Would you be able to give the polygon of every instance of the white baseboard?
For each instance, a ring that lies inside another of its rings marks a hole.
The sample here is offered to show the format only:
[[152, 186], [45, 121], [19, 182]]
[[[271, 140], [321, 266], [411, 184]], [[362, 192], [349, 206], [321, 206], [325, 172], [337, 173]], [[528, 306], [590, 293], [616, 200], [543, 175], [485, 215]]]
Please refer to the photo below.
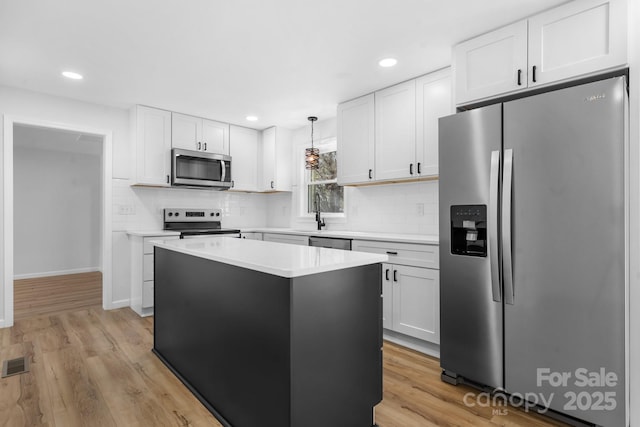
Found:
[[101, 268], [97, 267], [88, 267], [84, 268], [72, 269], [66, 270], [54, 271], [35, 273], [30, 273], [24, 274], [14, 275], [14, 280], [26, 279], [46, 277], [63, 275], [84, 273], [101, 271]]
[[108, 307], [106, 306], [103, 308], [106, 310], [110, 310], [117, 309], [130, 306], [130, 300], [128, 299], [121, 299], [123, 300], [113, 301]]
[[384, 339], [394, 343], [428, 355], [440, 359], [440, 345], [432, 343], [411, 337], [397, 332], [384, 329], [383, 334]]

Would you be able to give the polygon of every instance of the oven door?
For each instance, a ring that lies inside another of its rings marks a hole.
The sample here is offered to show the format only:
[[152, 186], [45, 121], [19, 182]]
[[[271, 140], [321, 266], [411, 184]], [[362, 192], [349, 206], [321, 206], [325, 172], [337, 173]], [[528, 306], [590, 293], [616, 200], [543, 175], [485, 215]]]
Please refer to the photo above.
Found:
[[210, 187], [224, 190], [231, 187], [231, 157], [226, 155], [199, 152], [195, 151], [179, 149], [172, 149], [172, 185], [179, 186]]

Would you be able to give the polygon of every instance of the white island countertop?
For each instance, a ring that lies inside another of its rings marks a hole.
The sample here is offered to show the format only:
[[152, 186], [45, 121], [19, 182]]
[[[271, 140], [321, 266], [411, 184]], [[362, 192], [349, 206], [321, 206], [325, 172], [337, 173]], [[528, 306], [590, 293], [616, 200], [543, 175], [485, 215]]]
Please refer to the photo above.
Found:
[[283, 277], [290, 278], [389, 261], [387, 255], [322, 248], [226, 237], [211, 237], [207, 238], [176, 240], [164, 240], [160, 239], [152, 241], [155, 246], [194, 256]]

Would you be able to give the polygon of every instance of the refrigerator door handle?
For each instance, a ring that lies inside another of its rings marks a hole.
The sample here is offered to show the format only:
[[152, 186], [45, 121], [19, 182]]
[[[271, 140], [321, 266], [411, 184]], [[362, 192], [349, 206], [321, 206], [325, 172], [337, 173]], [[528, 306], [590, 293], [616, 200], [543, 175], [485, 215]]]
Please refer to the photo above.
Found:
[[505, 149], [504, 154], [503, 198], [502, 213], [502, 236], [504, 293], [505, 303], [513, 305], [514, 301], [513, 267], [512, 260], [512, 194], [513, 172], [513, 149]]
[[498, 237], [499, 185], [500, 157], [500, 151], [491, 151], [490, 187], [488, 214], [489, 218], [488, 231], [491, 280], [493, 300], [500, 303], [502, 298], [500, 283], [500, 271], [498, 247]]

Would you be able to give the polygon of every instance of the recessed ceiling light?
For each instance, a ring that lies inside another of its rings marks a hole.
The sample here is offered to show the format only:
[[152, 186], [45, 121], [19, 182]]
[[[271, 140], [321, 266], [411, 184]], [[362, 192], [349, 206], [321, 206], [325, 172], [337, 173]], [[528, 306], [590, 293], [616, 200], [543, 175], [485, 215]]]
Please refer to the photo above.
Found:
[[65, 77], [70, 79], [79, 80], [83, 79], [83, 76], [80, 74], [75, 72], [69, 71], [63, 71], [62, 74]]
[[396, 65], [397, 64], [397, 60], [394, 58], [386, 58], [379, 61], [379, 66], [384, 67], [391, 67]]
[[257, 121], [258, 119], [258, 117], [254, 116], [250, 116], [252, 115], [246, 117], [247, 122], [248, 121]]

